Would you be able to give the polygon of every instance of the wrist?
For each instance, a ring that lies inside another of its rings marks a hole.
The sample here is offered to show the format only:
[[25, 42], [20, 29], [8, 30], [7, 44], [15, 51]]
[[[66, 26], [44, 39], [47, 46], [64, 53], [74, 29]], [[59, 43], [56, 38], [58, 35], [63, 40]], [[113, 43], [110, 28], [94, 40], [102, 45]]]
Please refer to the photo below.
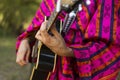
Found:
[[26, 38], [22, 40], [21, 43], [29, 43], [29, 39], [27, 38]]
[[55, 52], [59, 55], [62, 56], [70, 57], [74, 57], [73, 50], [71, 48], [67, 47], [63, 48], [62, 48], [57, 51], [59, 52]]
[[64, 51], [65, 56], [70, 57], [74, 57], [73, 51], [70, 47], [66, 47], [65, 52]]

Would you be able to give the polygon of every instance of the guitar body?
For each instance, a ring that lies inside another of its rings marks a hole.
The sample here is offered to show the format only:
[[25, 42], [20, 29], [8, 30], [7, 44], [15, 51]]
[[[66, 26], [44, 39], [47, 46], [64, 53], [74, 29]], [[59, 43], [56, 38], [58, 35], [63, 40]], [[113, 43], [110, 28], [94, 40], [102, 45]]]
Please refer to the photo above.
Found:
[[33, 73], [30, 80], [45, 80], [48, 76], [50, 71], [52, 71], [54, 66], [55, 58], [55, 54], [48, 48], [44, 45], [43, 44], [40, 51], [39, 60], [39, 61], [37, 69], [34, 69]]
[[[30, 80], [46, 80], [47, 79], [48, 80], [49, 76], [49, 73], [52, 71], [54, 71], [55, 66], [57, 58], [57, 55], [50, 50], [50, 49], [40, 42], [39, 41], [35, 41], [37, 42], [35, 43], [33, 52], [34, 54], [32, 58], [33, 59], [32, 63], [33, 61], [33, 69], [32, 73], [30, 77]], [[57, 20], [53, 23], [55, 23], [57, 27], [56, 27], [59, 33], [60, 31], [60, 22], [61, 21]], [[36, 58], [37, 56], [37, 61], [38, 62], [34, 63]], [[50, 31], [49, 33], [51, 34]], [[38, 46], [39, 44], [39, 48]]]

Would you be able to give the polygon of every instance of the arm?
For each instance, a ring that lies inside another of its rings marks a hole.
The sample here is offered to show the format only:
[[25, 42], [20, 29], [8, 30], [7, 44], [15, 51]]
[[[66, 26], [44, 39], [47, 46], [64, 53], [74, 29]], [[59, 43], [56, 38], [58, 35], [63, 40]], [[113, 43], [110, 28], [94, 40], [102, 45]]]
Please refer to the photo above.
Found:
[[[40, 4], [40, 5], [37, 11], [36, 12], [36, 13], [32, 20], [30, 24], [24, 33], [23, 33], [19, 36], [17, 38], [16, 46], [16, 50], [18, 50], [20, 44], [23, 39], [31, 36], [34, 32], [38, 30], [41, 25], [41, 24], [44, 20], [44, 16], [50, 16], [51, 12], [54, 8], [55, 4], [54, 3], [56, 2], [51, 3], [50, 0], [43, 0]], [[56, 0], [52, 0], [54, 1]], [[49, 6], [49, 10], [48, 8]], [[46, 5], [47, 4], [49, 5]]]
[[[34, 38], [36, 32], [39, 28], [41, 25], [41, 24], [44, 20], [44, 16], [50, 16], [51, 13], [54, 8], [55, 4], [55, 0], [52, 0], [54, 2], [50, 2], [52, 1], [50, 0], [43, 0], [40, 4], [40, 6], [36, 12], [35, 16], [33, 17], [32, 21], [24, 33], [23, 33], [19, 36], [18, 37], [16, 43], [16, 51], [17, 55], [16, 62], [21, 65], [23, 65], [28, 61], [28, 57], [25, 61], [25, 57], [27, 57], [24, 55], [29, 55], [31, 51], [30, 49], [31, 49], [34, 44], [35, 40], [35, 36]], [[26, 48], [24, 52], [22, 47]], [[19, 63], [21, 62], [25, 62], [23, 64]], [[20, 57], [21, 54], [22, 57]], [[29, 53], [26, 53], [27, 52]]]

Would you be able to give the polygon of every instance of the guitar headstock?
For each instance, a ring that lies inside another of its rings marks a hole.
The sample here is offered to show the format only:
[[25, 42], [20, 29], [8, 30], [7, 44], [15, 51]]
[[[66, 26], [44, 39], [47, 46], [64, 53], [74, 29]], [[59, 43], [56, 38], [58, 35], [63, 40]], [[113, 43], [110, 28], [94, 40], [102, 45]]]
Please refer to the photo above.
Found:
[[83, 0], [61, 0], [61, 6], [66, 7], [71, 7], [75, 4], [77, 3], [75, 2], [79, 2], [79, 3]]
[[58, 0], [57, 2], [56, 11], [59, 12], [62, 10], [64, 10], [68, 12], [72, 10], [75, 6], [77, 4], [81, 4], [82, 2], [82, 0]]
[[[56, 5], [57, 8], [55, 9], [58, 9], [58, 13], [61, 9], [64, 10], [62, 9], [67, 10], [71, 10], [78, 4], [82, 4], [83, 0], [58, 0], [57, 3], [57, 7]], [[87, 5], [90, 5], [91, 1], [89, 0], [85, 0]]]
[[[61, 5], [64, 6], [66, 5], [67, 8], [67, 6], [71, 7], [75, 4], [78, 3], [78, 4], [83, 2], [83, 0], [61, 0]], [[85, 0], [86, 4], [89, 5], [90, 5], [91, 1], [89, 0]]]

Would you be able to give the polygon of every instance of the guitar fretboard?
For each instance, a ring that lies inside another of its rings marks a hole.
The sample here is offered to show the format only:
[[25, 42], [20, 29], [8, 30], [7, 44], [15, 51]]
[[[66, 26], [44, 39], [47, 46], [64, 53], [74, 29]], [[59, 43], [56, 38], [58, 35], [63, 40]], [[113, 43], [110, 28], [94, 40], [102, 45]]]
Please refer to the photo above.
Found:
[[59, 13], [58, 12], [57, 13], [55, 9], [53, 13], [52, 11], [52, 13], [48, 20], [47, 26], [47, 30], [51, 29], [50, 28], [54, 23]]

